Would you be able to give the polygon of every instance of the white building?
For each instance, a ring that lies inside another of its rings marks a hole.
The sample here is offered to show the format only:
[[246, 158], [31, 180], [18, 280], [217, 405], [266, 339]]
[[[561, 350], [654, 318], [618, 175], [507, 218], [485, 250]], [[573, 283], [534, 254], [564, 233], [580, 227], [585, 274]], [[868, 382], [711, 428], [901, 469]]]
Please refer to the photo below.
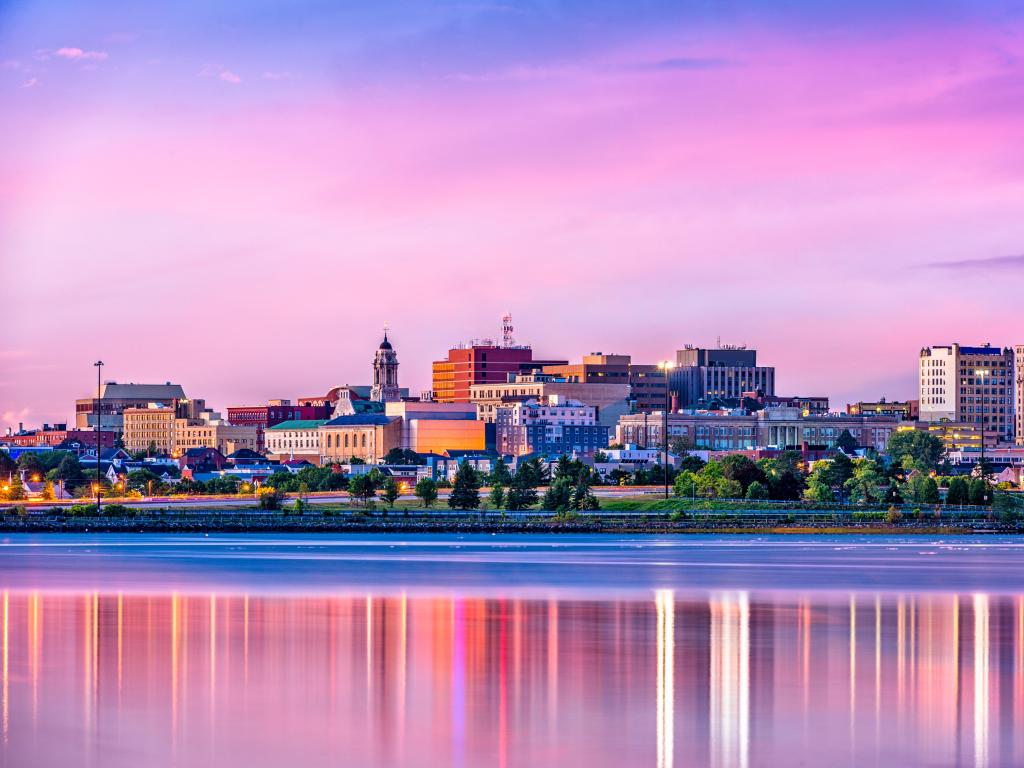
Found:
[[987, 344], [975, 347], [953, 345], [925, 347], [920, 351], [919, 378], [920, 422], [958, 422], [978, 425], [1001, 441], [1012, 441], [1014, 431], [1014, 352]]

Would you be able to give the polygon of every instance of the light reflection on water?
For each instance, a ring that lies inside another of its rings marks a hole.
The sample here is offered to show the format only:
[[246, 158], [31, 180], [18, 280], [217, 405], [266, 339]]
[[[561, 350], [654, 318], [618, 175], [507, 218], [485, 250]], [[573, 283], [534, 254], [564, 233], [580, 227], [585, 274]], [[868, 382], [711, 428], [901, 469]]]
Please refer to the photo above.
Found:
[[794, 764], [1009, 765], [1024, 763], [1024, 716], [1024, 597], [1011, 595], [709, 592], [705, 596], [658, 589], [645, 598], [496, 599], [459, 595], [270, 596], [208, 593], [66, 593], [4, 590], [2, 599], [2, 765], [85, 766], [184, 765], [534, 766], [559, 765], [749, 766]]
[[2, 681], [0, 765], [81, 766], [331, 765], [380, 766], [717, 766], [898, 764], [990, 766], [1024, 764], [1024, 698], [1024, 545], [1012, 537], [916, 537], [306, 536], [13, 536], [0, 539]]

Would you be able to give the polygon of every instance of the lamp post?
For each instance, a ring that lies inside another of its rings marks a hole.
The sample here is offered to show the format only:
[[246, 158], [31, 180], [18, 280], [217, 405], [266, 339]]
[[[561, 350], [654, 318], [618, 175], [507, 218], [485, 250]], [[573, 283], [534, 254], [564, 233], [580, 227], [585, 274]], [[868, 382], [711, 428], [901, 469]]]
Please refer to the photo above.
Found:
[[100, 483], [101, 473], [101, 453], [102, 431], [101, 427], [102, 409], [101, 373], [104, 363], [100, 360], [94, 363], [97, 370], [97, 396], [96, 419], [96, 481], [95, 488], [97, 515], [100, 513], [101, 503]]
[[664, 460], [663, 464], [664, 496], [667, 501], [669, 497], [668, 451], [669, 450], [668, 435], [668, 413], [670, 406], [670, 398], [669, 375], [674, 366], [671, 361], [664, 361], [658, 364], [664, 373], [665, 389], [665, 402], [663, 414], [663, 452]]
[[981, 426], [981, 450], [980, 473], [983, 480], [986, 476], [985, 457], [985, 439], [986, 435], [985, 422], [986, 418], [985, 407], [985, 396], [984, 392], [985, 380], [990, 372], [986, 369], [975, 369], [975, 375], [981, 384], [980, 390], [981, 412], [979, 419]]

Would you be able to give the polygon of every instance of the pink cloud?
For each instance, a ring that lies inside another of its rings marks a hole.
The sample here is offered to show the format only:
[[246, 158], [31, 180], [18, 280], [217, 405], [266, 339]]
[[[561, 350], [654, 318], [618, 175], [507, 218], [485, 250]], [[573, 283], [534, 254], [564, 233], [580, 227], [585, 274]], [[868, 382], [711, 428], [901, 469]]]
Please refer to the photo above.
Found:
[[221, 81], [233, 84], [239, 84], [241, 81], [241, 77], [229, 70], [225, 70], [221, 71], [218, 76]]
[[33, 77], [26, 80], [21, 84], [20, 88], [27, 89], [35, 87], [39, 83], [38, 78]]
[[80, 48], [74, 47], [62, 47], [54, 53], [59, 57], [71, 60], [88, 60], [101, 61], [108, 59], [108, 53], [101, 51], [86, 51]]

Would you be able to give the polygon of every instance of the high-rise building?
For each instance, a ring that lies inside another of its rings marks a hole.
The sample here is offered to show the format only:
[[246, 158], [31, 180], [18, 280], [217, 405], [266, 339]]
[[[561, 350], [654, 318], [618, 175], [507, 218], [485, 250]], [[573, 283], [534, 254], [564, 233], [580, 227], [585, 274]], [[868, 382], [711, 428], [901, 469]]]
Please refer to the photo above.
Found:
[[398, 385], [398, 362], [397, 355], [388, 339], [386, 329], [384, 338], [376, 351], [373, 366], [373, 384], [371, 389], [370, 400], [377, 402], [394, 402], [401, 399], [401, 391]]
[[1024, 345], [1017, 345], [1015, 348], [1015, 441], [1017, 445], [1024, 445]]
[[994, 435], [998, 441], [1012, 441], [1014, 431], [1013, 411], [1014, 367], [1014, 352], [1008, 348], [1003, 349], [987, 344], [979, 346], [951, 345], [924, 347], [920, 353], [919, 380], [920, 420], [924, 422], [954, 422], [979, 425], [988, 435]]
[[724, 346], [714, 349], [697, 348], [688, 346], [676, 352], [676, 366], [670, 374], [670, 386], [680, 408], [691, 408], [713, 399], [724, 399], [739, 400], [745, 392], [761, 392], [764, 396], [771, 397], [775, 395], [775, 367], [757, 366], [756, 350], [738, 346]]

